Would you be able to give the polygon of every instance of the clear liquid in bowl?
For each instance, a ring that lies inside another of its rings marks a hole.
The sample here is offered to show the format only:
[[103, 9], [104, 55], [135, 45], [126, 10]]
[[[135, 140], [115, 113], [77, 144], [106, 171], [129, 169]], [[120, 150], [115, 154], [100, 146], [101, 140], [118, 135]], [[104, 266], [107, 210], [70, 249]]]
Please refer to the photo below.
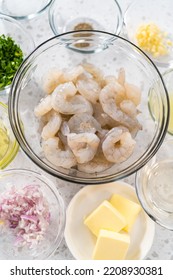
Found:
[[147, 181], [147, 185], [146, 194], [148, 193], [149, 198], [152, 203], [153, 201], [153, 210], [155, 207], [161, 211], [164, 211], [168, 213], [173, 213], [173, 161], [168, 160], [164, 160], [155, 164], [153, 168], [150, 171], [148, 175]]

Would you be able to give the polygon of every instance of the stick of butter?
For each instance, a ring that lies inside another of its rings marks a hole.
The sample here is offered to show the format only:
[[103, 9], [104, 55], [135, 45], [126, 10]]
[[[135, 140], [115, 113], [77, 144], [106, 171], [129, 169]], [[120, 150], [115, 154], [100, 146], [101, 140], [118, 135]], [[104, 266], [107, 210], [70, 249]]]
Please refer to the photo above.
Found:
[[128, 250], [130, 243], [130, 238], [128, 234], [117, 233], [117, 232], [105, 230], [100, 230], [96, 243], [95, 247], [93, 252], [92, 259], [97, 260], [124, 260]]
[[116, 194], [115, 194], [111, 197], [110, 202], [115, 208], [116, 209], [126, 218], [127, 224], [123, 229], [128, 232], [130, 231], [137, 217], [137, 216], [141, 210], [141, 206], [138, 204], [120, 195]]
[[127, 225], [126, 219], [124, 217], [121, 213], [112, 206], [109, 202], [105, 200], [84, 220], [84, 224], [89, 228], [94, 235], [98, 236], [100, 229], [104, 229], [111, 230], [117, 232], [119, 231]]

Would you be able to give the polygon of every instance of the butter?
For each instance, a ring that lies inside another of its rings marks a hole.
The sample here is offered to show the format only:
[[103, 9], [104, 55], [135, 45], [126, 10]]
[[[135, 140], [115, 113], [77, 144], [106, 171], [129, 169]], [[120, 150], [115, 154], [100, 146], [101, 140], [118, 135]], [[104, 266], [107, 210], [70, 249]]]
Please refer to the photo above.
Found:
[[94, 235], [98, 236], [100, 229], [104, 229], [117, 232], [119, 231], [127, 225], [127, 223], [125, 219], [121, 213], [116, 209], [107, 201], [105, 200], [84, 220], [84, 223], [90, 230]]
[[124, 260], [126, 256], [130, 243], [130, 239], [128, 234], [124, 234], [106, 230], [100, 230], [96, 243], [95, 247], [93, 252], [92, 259], [97, 260]]
[[137, 217], [137, 216], [141, 210], [141, 206], [138, 204], [126, 198], [121, 196], [122, 195], [115, 194], [111, 197], [110, 202], [125, 218], [127, 222], [127, 224], [123, 229], [128, 232], [130, 231]]

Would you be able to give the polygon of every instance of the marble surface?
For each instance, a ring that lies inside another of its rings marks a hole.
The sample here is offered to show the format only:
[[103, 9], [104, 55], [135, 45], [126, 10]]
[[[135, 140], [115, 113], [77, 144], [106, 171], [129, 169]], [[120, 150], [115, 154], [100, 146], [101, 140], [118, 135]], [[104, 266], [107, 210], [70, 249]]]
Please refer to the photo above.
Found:
[[[165, 260], [169, 259], [173, 259], [173, 235], [171, 231], [165, 229], [158, 225], [156, 225], [156, 231], [154, 241], [150, 251], [145, 259], [158, 260], [164, 259]], [[29, 21], [23, 22], [22, 23], [28, 31], [32, 36], [35, 42], [36, 46], [48, 39], [48, 38], [53, 37], [53, 33], [49, 25], [48, 17], [48, 13], [46, 12], [37, 18]], [[76, 184], [65, 182], [61, 180], [55, 178], [47, 174], [53, 182], [54, 181], [62, 196], [65, 202], [66, 206], [67, 206], [71, 199], [79, 190], [82, 186]], [[45, 173], [38, 168], [35, 164], [31, 162], [29, 158], [20, 150], [16, 157], [13, 161], [7, 168], [24, 168], [36, 170], [41, 173]], [[52, 256], [51, 259], [73, 259], [73, 257], [69, 251], [66, 245], [65, 240], [63, 240], [60, 246]], [[119, 3], [123, 11], [124, 12], [128, 5], [131, 1], [120, 0]], [[124, 181], [133, 185], [134, 187], [134, 181], [135, 175], [132, 175], [124, 180]]]

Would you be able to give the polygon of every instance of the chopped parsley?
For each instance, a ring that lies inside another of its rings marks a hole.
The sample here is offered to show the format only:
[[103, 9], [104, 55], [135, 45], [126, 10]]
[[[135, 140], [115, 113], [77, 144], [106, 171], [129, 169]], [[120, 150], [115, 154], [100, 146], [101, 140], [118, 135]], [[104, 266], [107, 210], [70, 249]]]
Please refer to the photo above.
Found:
[[16, 72], [23, 60], [23, 53], [21, 49], [20, 48], [11, 37], [3, 35], [1, 35], [0, 38], [0, 89], [2, 89], [7, 86], [11, 84], [13, 78]]

